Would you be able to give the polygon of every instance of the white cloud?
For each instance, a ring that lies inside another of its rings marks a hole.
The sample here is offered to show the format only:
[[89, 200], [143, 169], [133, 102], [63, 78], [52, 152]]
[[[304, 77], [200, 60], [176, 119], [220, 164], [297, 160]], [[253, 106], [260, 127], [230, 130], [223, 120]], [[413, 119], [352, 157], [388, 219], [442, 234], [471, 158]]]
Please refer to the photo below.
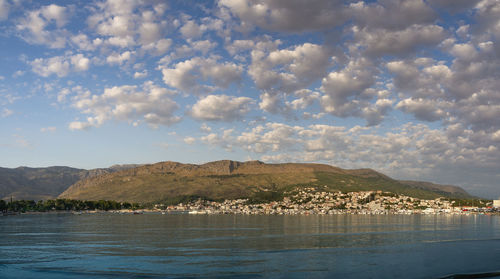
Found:
[[481, 0], [433, 0], [429, 1], [431, 4], [440, 8], [443, 8], [453, 13], [457, 13], [462, 12], [475, 6]]
[[362, 27], [377, 28], [389, 30], [403, 30], [414, 24], [426, 24], [434, 22], [437, 18], [437, 15], [432, 8], [428, 6], [424, 0], [393, 0], [389, 1], [383, 0], [370, 3], [360, 1], [350, 4], [350, 11], [355, 19], [355, 23]]
[[140, 36], [139, 40], [140, 40], [141, 43], [146, 45], [149, 44], [157, 42], [161, 37], [162, 36], [161, 27], [159, 24], [152, 22], [143, 22], [140, 26], [138, 31]]
[[55, 74], [59, 77], [63, 77], [67, 75], [70, 71], [70, 62], [65, 57], [61, 56], [52, 57], [47, 59], [42, 58], [38, 58], [32, 61], [31, 64], [33, 72], [41, 76], [46, 77], [50, 76], [51, 74]]
[[64, 26], [67, 22], [67, 8], [53, 4], [50, 5], [42, 7], [40, 11], [44, 18], [49, 21], [55, 21], [57, 27], [60, 28]]
[[159, 62], [160, 68], [164, 69], [169, 67], [172, 62], [177, 60], [184, 59], [189, 57], [193, 57], [200, 54], [204, 56], [206, 55], [216, 48], [218, 44], [214, 41], [206, 40], [197, 40], [187, 39], [187, 44], [185, 44], [178, 46], [171, 52], [167, 55], [162, 58]]
[[444, 105], [431, 100], [419, 98], [417, 99], [409, 99], [411, 98], [400, 101], [396, 106], [397, 109], [400, 109], [407, 113], [413, 113], [417, 119], [427, 121], [435, 121], [440, 120], [446, 117], [446, 112], [439, 107]]
[[284, 92], [292, 92], [307, 87], [313, 82], [325, 75], [327, 67], [331, 65], [331, 53], [326, 47], [309, 43], [296, 46], [290, 49], [274, 50], [267, 53], [263, 50], [255, 49], [251, 52], [252, 58], [252, 63], [249, 67], [248, 72], [258, 87], [263, 90], [275, 89]]
[[226, 0], [221, 0], [218, 4], [222, 9], [227, 9], [234, 15], [240, 19], [242, 28], [247, 29], [256, 26], [270, 30], [292, 32], [301, 32], [313, 30], [330, 29], [340, 25], [347, 19], [347, 9], [343, 1], [335, 0], [312, 0], [308, 1], [294, 0], [285, 1], [273, 0], [267, 1], [259, 0], [255, 1], [245, 0], [238, 1]]
[[165, 68], [162, 70], [163, 78], [165, 84], [188, 93], [199, 94], [210, 92], [218, 88], [226, 88], [232, 83], [236, 83], [240, 81], [243, 68], [239, 65], [230, 62], [220, 63], [219, 64], [215, 58], [202, 58], [197, 57], [177, 63], [173, 68]]
[[233, 40], [230, 44], [226, 46], [227, 51], [233, 56], [238, 53], [246, 50], [250, 50], [255, 46], [255, 42], [252, 40]]
[[280, 123], [268, 123], [240, 133], [233, 130], [229, 133], [213, 133], [202, 138], [203, 142], [225, 148], [230, 145], [233, 150], [237, 148], [261, 155], [261, 159], [274, 161], [315, 162], [321, 161], [346, 168], [363, 168], [370, 167], [391, 175], [396, 175], [409, 179], [448, 180], [452, 183], [461, 184], [461, 180], [472, 181], [470, 177], [477, 177], [478, 172], [487, 175], [493, 173], [494, 166], [498, 166], [500, 150], [496, 141], [497, 130], [488, 136], [484, 135], [477, 137], [471, 131], [459, 126], [443, 130], [433, 129], [425, 125], [409, 123], [386, 132], [382, 132], [379, 128], [365, 128], [357, 126], [350, 129], [342, 126], [320, 125], [311, 125], [306, 127], [296, 126]]
[[71, 63], [76, 71], [85, 71], [89, 69], [90, 61], [91, 60], [85, 57], [81, 54], [77, 54], [70, 57], [70, 59]]
[[135, 54], [135, 52], [133, 51], [126, 51], [122, 53], [113, 53], [106, 58], [106, 62], [111, 65], [117, 64], [118, 65], [122, 65], [124, 62], [129, 61], [132, 59]]
[[[51, 48], [63, 48], [66, 44], [67, 31], [62, 28], [67, 22], [67, 8], [53, 4], [41, 7], [40, 9], [27, 12], [24, 17], [19, 22], [16, 27], [21, 33], [22, 38], [29, 43], [40, 44], [49, 46]], [[56, 26], [51, 26], [53, 22]]]
[[5, 107], [0, 115], [3, 118], [7, 117], [13, 114], [14, 112], [11, 110], [6, 108]]
[[405, 55], [414, 52], [418, 47], [436, 45], [441, 42], [445, 37], [445, 33], [443, 28], [437, 25], [413, 25], [403, 30], [399, 30], [375, 29], [368, 27], [360, 29], [356, 27], [353, 28], [354, 35], [360, 47], [365, 50], [367, 54], [377, 56], [386, 55]]
[[186, 38], [196, 38], [201, 36], [207, 29], [207, 27], [203, 25], [198, 25], [195, 21], [191, 20], [188, 20], [180, 29], [181, 34]]
[[88, 122], [74, 121], [69, 124], [68, 128], [71, 130], [85, 130], [89, 129], [92, 125], [91, 121], [93, 120], [89, 118], [89, 122]]
[[168, 23], [164, 18], [165, 7], [164, 3], [160, 3], [153, 5], [149, 2], [126, 0], [122, 1], [112, 0], [102, 2], [98, 2], [93, 12], [88, 18], [87, 22], [90, 28], [95, 30], [101, 36], [105, 38], [105, 43], [114, 46], [122, 48], [130, 48], [139, 44], [149, 49], [154, 49], [156, 53], [165, 52], [168, 47], [165, 45], [166, 41], [162, 41], [166, 31]]
[[143, 121], [154, 127], [161, 125], [171, 125], [181, 120], [172, 113], [179, 107], [169, 96], [172, 92], [153, 83], [148, 81], [143, 84], [141, 89], [134, 85], [129, 85], [117, 86], [105, 89], [103, 94], [99, 95], [91, 95], [86, 91], [72, 98], [73, 102], [72, 106], [84, 114], [90, 115], [85, 122], [77, 121], [70, 123], [69, 128], [73, 130], [87, 129], [91, 127], [98, 127], [108, 120], [113, 119], [130, 122]]
[[162, 55], [168, 51], [172, 44], [172, 40], [170, 39], [161, 39], [156, 41], [148, 44], [143, 45], [143, 49], [149, 51], [150, 51], [155, 55]]
[[223, 132], [219, 135], [220, 134], [211, 133], [207, 135], [200, 138], [201, 141], [212, 146], [218, 146], [224, 149], [229, 152], [231, 152], [233, 147], [233, 144], [235, 140], [232, 134], [235, 131], [232, 129], [227, 129], [222, 131]]
[[191, 145], [194, 144], [196, 142], [196, 138], [188, 136], [189, 137], [186, 137], [183, 139], [184, 143], [189, 144], [187, 145]]
[[205, 133], [210, 133], [212, 131], [211, 127], [210, 127], [205, 123], [203, 123], [200, 128], [201, 131]]
[[72, 43], [77, 46], [79, 50], [88, 51], [93, 51], [99, 46], [102, 44], [102, 40], [99, 38], [92, 40], [85, 34], [80, 33], [80, 34], [72, 36], [70, 39]]
[[15, 134], [15, 135], [12, 136], [16, 139], [15, 140], [14, 146], [20, 148], [32, 148], [33, 146], [33, 144], [28, 140], [27, 140], [25, 136]]
[[77, 54], [70, 56], [57, 56], [49, 58], [38, 58], [30, 62], [32, 67], [32, 71], [41, 76], [47, 77], [53, 74], [57, 75], [59, 77], [64, 77], [68, 75], [71, 71], [87, 71], [89, 68], [90, 60], [81, 54]]
[[25, 71], [19, 70], [15, 72], [14, 73], [12, 76], [14, 78], [16, 78], [24, 75], [25, 73]]
[[475, 48], [472, 44], [468, 43], [464, 44], [455, 44], [450, 51], [450, 53], [456, 57], [461, 59], [462, 60], [467, 61], [475, 59], [478, 54]]
[[214, 121], [234, 121], [240, 119], [250, 111], [250, 105], [254, 103], [253, 99], [246, 97], [238, 97], [222, 95], [209, 95], [199, 100], [196, 104], [194, 104], [189, 114], [194, 118], [201, 120]]
[[48, 127], [44, 127], [39, 130], [43, 133], [48, 132], [54, 132], [58, 129], [56, 127], [50, 126]]
[[442, 120], [445, 125], [450, 125], [458, 123], [464, 123], [468, 125], [475, 131], [497, 129], [500, 125], [493, 119], [499, 116], [497, 111], [500, 106], [500, 99], [496, 93], [500, 81], [496, 78], [500, 73], [500, 61], [490, 51], [487, 42], [480, 47], [471, 42], [460, 44], [452, 44], [448, 50], [455, 58], [449, 67], [442, 61], [436, 61], [432, 59], [420, 58], [413, 60], [406, 60], [394, 61], [387, 63], [387, 69], [394, 75], [393, 79], [395, 87], [399, 92], [401, 101], [396, 105], [399, 109], [412, 114], [419, 120], [430, 121]]
[[147, 77], [148, 74], [147, 70], [142, 71], [144, 72], [135, 72], [134, 74], [134, 78], [137, 79], [143, 78]]
[[10, 6], [7, 0], [0, 0], [0, 21], [5, 20], [7, 19], [9, 14]]
[[362, 117], [366, 119], [368, 125], [375, 125], [380, 123], [385, 115], [390, 109], [392, 101], [388, 100], [377, 100], [373, 105], [373, 99], [379, 98], [376, 90], [371, 87], [375, 85], [375, 79], [378, 71], [374, 66], [373, 62], [367, 58], [351, 59], [344, 68], [330, 73], [323, 79], [320, 89], [325, 94], [320, 98], [320, 103], [323, 111], [339, 117], [346, 117], [353, 116]]
[[287, 105], [295, 110], [304, 109], [305, 109], [312, 105], [315, 101], [319, 101], [320, 97], [320, 95], [318, 92], [314, 92], [308, 89], [302, 89], [295, 92], [294, 91], [294, 95], [299, 98], [292, 101]]
[[288, 115], [291, 113], [290, 108], [290, 106], [287, 106], [285, 101], [285, 97], [283, 93], [269, 92], [264, 92], [260, 95], [260, 99], [259, 108], [264, 111], [275, 114], [279, 114]]

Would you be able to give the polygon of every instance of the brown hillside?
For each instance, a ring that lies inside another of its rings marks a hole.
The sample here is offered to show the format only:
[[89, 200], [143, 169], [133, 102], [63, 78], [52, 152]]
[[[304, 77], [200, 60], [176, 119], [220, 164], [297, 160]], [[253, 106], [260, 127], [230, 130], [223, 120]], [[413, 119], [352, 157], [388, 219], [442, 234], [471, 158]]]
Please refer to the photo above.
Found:
[[76, 183], [63, 192], [59, 197], [84, 200], [94, 200], [105, 199], [121, 201], [148, 202], [158, 201], [180, 196], [192, 195], [215, 199], [230, 199], [246, 197], [252, 197], [260, 192], [272, 191], [282, 193], [295, 187], [310, 186], [320, 187], [334, 191], [345, 191], [382, 190], [419, 197], [433, 198], [447, 194], [441, 189], [435, 191], [421, 187], [414, 187], [401, 183], [371, 169], [346, 170], [323, 164], [301, 164], [297, 163], [275, 164], [267, 164], [257, 161], [242, 162], [223, 160], [199, 165], [174, 162], [163, 162], [106, 174], [82, 180]]

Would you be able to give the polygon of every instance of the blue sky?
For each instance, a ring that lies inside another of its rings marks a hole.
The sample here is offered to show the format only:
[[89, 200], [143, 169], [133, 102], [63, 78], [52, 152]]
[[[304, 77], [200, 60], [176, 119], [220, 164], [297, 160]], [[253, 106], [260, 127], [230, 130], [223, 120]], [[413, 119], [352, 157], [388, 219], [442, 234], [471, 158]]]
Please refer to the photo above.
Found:
[[471, 193], [492, 198], [500, 196], [500, 80], [500, 2], [496, 0], [382, 0], [376, 1], [298, 0], [140, 1], [42, 1], [0, 0], [0, 167], [65, 165], [87, 169], [127, 163], [151, 163], [170, 160], [188, 163], [201, 163], [220, 159], [257, 160], [268, 162], [319, 162], [346, 168], [370, 167], [397, 178], [422, 180], [462, 186]]

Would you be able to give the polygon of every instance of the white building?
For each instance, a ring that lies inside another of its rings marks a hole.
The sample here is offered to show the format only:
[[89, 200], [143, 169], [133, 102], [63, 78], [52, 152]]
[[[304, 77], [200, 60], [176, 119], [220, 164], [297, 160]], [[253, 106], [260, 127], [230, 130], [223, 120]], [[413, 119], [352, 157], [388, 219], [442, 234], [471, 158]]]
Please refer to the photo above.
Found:
[[493, 200], [493, 207], [498, 208], [500, 208], [500, 199], [498, 200]]

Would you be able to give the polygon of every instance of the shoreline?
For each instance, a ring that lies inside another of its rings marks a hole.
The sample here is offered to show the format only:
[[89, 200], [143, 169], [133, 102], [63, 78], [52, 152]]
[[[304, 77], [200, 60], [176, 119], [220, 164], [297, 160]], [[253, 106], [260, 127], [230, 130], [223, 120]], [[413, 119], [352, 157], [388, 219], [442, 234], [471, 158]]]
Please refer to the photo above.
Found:
[[235, 215], [272, 216], [320, 216], [343, 215], [420, 215], [429, 216], [433, 215], [454, 216], [468, 216], [475, 215], [500, 216], [500, 212], [472, 212], [468, 211], [464, 212], [438, 212], [434, 213], [412, 212], [378, 212], [356, 211], [344, 211], [340, 210], [336, 211], [331, 211], [327, 213], [319, 212], [310, 212], [306, 211], [302, 212], [289, 212], [285, 213], [281, 212], [267, 212], [269, 213], [255, 212], [224, 211], [202, 210], [193, 210], [189, 211], [185, 210], [167, 210], [146, 209], [142, 210], [114, 210], [106, 211], [102, 210], [82, 211], [54, 211], [38, 212], [34, 211], [26, 212], [20, 212], [15, 214], [1, 215], [0, 216], [33, 215], [60, 214], [85, 215], [101, 214], [114, 215], [140, 215], [144, 214], [149, 215], [153, 214], [158, 215], [186, 215], [190, 216], [197, 215]]

